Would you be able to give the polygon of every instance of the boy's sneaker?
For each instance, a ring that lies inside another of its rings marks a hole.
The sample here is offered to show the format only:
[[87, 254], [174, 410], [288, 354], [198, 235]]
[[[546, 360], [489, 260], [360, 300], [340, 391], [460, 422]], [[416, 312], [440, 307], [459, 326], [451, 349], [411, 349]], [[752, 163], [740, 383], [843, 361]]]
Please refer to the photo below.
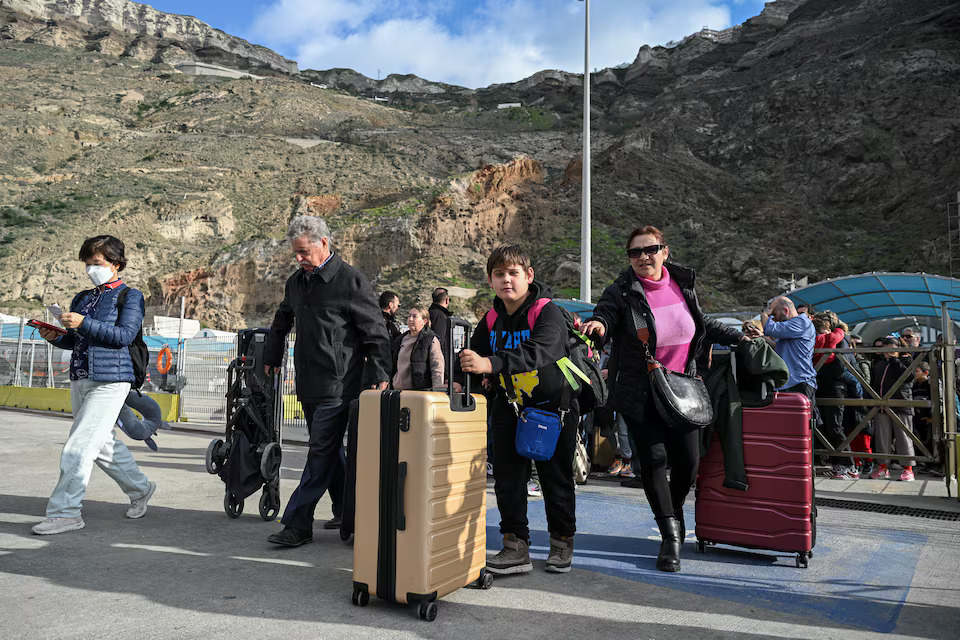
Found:
[[855, 480], [860, 479], [861, 475], [857, 467], [847, 467], [847, 473], [850, 478]]
[[532, 571], [532, 564], [529, 554], [529, 547], [527, 542], [518, 538], [513, 534], [505, 534], [503, 540], [503, 549], [492, 558], [488, 558], [486, 566], [487, 570], [498, 575], [506, 575], [516, 573], [523, 573]]
[[888, 469], [880, 467], [878, 467], [868, 476], [872, 479], [882, 479], [889, 480], [890, 478]]
[[529, 497], [541, 497], [542, 495], [541, 489], [538, 481], [532, 479], [527, 482], [527, 493]]
[[493, 476], [493, 466], [491, 462], [487, 462], [486, 465], [486, 475], [489, 476]]
[[899, 479], [900, 481], [904, 481], [908, 482], [916, 480], [915, 479], [913, 471], [909, 469], [904, 469], [902, 473], [900, 474]]
[[557, 573], [565, 573], [571, 571], [573, 551], [573, 536], [565, 537], [555, 537], [551, 534], [550, 539], [550, 551], [546, 563], [546, 571]]
[[631, 478], [635, 477], [635, 475], [631, 468], [629, 464], [625, 464], [622, 468], [619, 474], [619, 477], [626, 478]]
[[871, 473], [875, 470], [875, 464], [871, 461], [865, 461], [860, 470], [861, 476], [865, 477], [869, 477]]
[[32, 533], [39, 535], [50, 535], [79, 530], [85, 527], [84, 521], [79, 517], [51, 517], [32, 527]]
[[614, 476], [619, 475], [623, 468], [623, 463], [620, 459], [616, 459], [607, 471], [609, 475]]
[[154, 493], [157, 486], [155, 482], [151, 481], [148, 484], [147, 492], [141, 497], [131, 501], [131, 506], [125, 514], [127, 518], [135, 519], [143, 517], [147, 511], [147, 503]]

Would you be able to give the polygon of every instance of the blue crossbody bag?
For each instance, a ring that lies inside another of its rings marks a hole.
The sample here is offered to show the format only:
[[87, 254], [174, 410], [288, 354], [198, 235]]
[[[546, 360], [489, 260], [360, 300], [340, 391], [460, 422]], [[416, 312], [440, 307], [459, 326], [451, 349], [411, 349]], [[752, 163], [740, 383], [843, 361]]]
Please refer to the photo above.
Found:
[[512, 376], [505, 370], [502, 375], [503, 389], [507, 399], [517, 415], [517, 424], [515, 440], [515, 447], [518, 454], [533, 460], [544, 461], [549, 460], [553, 457], [563, 426], [565, 415], [570, 410], [571, 391], [564, 385], [559, 406], [559, 413], [535, 408], [525, 408], [520, 410], [516, 400], [516, 392], [512, 382]]

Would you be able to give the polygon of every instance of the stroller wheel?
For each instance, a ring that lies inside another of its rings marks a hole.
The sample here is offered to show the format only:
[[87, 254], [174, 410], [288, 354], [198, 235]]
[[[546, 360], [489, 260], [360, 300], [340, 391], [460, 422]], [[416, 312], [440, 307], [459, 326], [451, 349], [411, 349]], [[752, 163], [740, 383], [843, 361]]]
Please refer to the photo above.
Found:
[[244, 501], [237, 499], [236, 495], [231, 492], [226, 492], [224, 499], [224, 509], [227, 515], [231, 518], [238, 518], [243, 512]]
[[264, 447], [260, 460], [260, 472], [263, 478], [267, 481], [271, 481], [279, 477], [282, 454], [279, 443], [271, 442]]
[[219, 473], [223, 464], [223, 457], [220, 451], [224, 443], [222, 439], [214, 439], [209, 444], [206, 451], [205, 459], [206, 469], [209, 474], [215, 475]]
[[274, 495], [269, 486], [265, 486], [262, 493], [259, 503], [259, 509], [261, 517], [265, 521], [270, 521], [276, 518], [279, 513], [280, 502], [279, 497]]

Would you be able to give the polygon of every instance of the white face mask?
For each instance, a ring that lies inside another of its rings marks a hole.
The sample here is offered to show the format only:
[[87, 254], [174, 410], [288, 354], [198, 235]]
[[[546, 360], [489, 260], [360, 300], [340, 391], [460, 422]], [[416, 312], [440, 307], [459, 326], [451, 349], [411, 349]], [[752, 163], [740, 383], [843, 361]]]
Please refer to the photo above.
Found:
[[88, 265], [86, 268], [86, 272], [94, 286], [100, 286], [105, 284], [114, 278], [114, 272], [109, 267], [97, 265]]

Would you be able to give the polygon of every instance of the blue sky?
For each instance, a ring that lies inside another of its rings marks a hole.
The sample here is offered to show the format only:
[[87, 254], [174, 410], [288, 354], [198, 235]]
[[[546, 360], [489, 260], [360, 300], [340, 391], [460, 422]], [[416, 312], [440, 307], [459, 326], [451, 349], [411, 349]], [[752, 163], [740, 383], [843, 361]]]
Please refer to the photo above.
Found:
[[[583, 2], [572, 0], [209, 0], [154, 0], [144, 3], [164, 12], [192, 15], [221, 30], [268, 47], [298, 62], [301, 69], [351, 68], [371, 77], [393, 73], [413, 73], [430, 80], [473, 87], [519, 80], [543, 69], [583, 70]], [[742, 22], [763, 10], [764, 0], [591, 0], [591, 67], [601, 68], [633, 61], [640, 46], [660, 44], [696, 31], [706, 25], [717, 30]]]

